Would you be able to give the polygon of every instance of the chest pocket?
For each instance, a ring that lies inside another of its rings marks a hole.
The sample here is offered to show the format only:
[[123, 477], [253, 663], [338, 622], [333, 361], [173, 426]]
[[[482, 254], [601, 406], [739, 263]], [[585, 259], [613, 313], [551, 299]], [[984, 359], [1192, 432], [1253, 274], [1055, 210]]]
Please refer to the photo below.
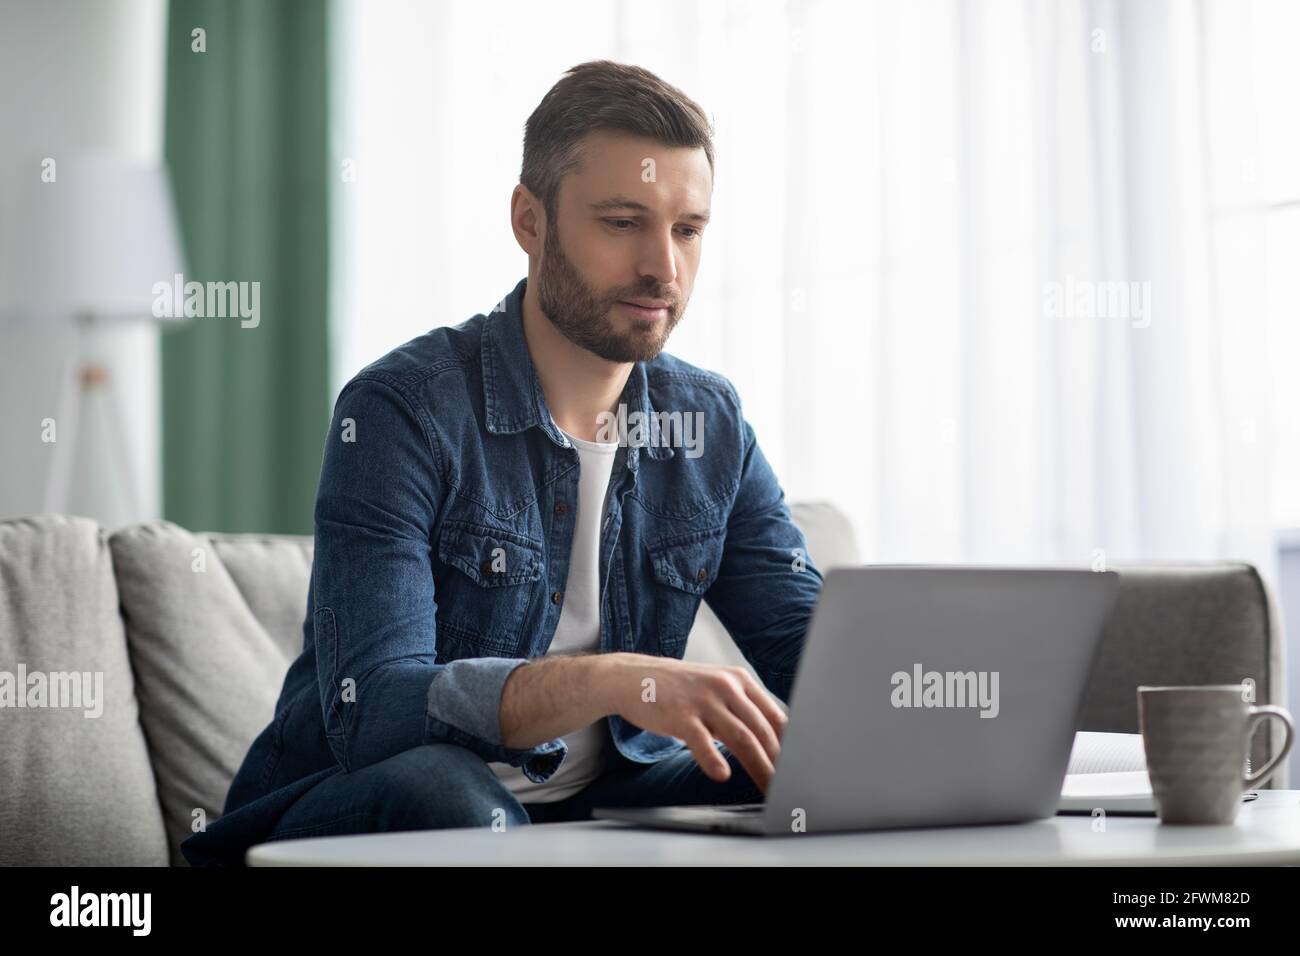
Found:
[[543, 549], [540, 543], [521, 535], [465, 521], [446, 519], [438, 541], [438, 558], [450, 571], [442, 575], [437, 590], [438, 616], [438, 661], [452, 660], [468, 656], [521, 656], [528, 645], [527, 637], [539, 593], [537, 584], [543, 576]]
[[713, 583], [721, 563], [726, 528], [717, 528], [698, 531], [647, 546], [652, 574], [655, 582], [655, 604], [660, 655], [682, 658], [703, 595]]

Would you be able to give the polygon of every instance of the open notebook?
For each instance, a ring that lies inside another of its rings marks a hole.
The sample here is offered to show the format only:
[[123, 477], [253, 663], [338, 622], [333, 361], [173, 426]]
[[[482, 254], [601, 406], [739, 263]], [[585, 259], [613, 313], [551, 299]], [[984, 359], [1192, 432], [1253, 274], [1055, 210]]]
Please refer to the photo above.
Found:
[[1108, 813], [1155, 813], [1154, 799], [1147, 773], [1141, 734], [1094, 732], [1077, 732], [1073, 745], [1058, 807], [1058, 813], [1091, 813], [1098, 806]]
[[[1076, 813], [1091, 814], [1094, 809], [1101, 808], [1108, 814], [1155, 814], [1156, 810], [1147, 770], [1141, 734], [1093, 732], [1078, 732], [1075, 737], [1058, 807], [1058, 813]], [[1254, 799], [1258, 793], [1252, 790], [1243, 795], [1244, 800]]]

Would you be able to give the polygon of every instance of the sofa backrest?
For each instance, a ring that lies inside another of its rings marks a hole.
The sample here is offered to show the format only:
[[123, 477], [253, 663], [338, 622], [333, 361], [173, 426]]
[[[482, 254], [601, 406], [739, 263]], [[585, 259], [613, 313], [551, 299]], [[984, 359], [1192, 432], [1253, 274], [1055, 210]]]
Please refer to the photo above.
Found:
[[[1207, 562], [1171, 565], [1151, 563], [1119, 566], [1119, 596], [1103, 637], [1086, 692], [1081, 721], [1081, 730], [1139, 733], [1136, 687], [1143, 685], [1237, 684], [1253, 680], [1255, 702], [1286, 706], [1285, 653], [1279, 607], [1255, 568], [1245, 563]], [[1284, 733], [1279, 721], [1267, 721], [1251, 742], [1250, 765], [1258, 768], [1283, 745]], [[1287, 761], [1282, 761], [1266, 787], [1287, 790], [1289, 783]]]
[[[92, 720], [70, 711], [0, 709], [0, 864], [185, 863], [177, 848], [200, 819], [220, 816], [227, 789], [253, 739], [270, 722], [287, 667], [300, 651], [312, 552], [310, 536], [198, 534], [164, 521], [123, 528], [109, 538], [89, 519], [44, 515], [0, 522], [0, 671], [98, 671], [104, 673], [104, 714]], [[1120, 566], [1120, 595], [1089, 682], [1079, 730], [1138, 732], [1135, 689], [1139, 683], [1236, 683], [1252, 677], [1259, 701], [1285, 704], [1284, 658], [1276, 606], [1257, 573], [1247, 564]], [[823, 570], [861, 560], [844, 514], [826, 503], [794, 503], [791, 512], [808, 539], [810, 557]], [[745, 664], [713, 614], [703, 606], [687, 644], [686, 659]], [[1282, 742], [1272, 729], [1255, 738], [1251, 761], [1258, 767]], [[1267, 786], [1284, 789], [1288, 782], [1285, 763]]]

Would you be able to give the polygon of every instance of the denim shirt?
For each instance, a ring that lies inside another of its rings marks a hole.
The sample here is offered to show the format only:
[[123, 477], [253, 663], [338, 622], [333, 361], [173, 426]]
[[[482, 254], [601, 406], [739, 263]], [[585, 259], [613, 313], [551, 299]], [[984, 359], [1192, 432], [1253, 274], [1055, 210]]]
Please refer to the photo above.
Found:
[[[315, 510], [315, 545], [302, 652], [289, 668], [272, 723], [254, 743], [230, 791], [226, 813], [310, 775], [359, 769], [422, 744], [451, 741], [487, 759], [517, 766], [535, 783], [547, 780], [563, 762], [567, 745], [559, 737], [526, 749], [504, 747], [498, 718], [503, 685], [513, 669], [547, 652], [560, 617], [574, 529], [579, 455], [552, 420], [528, 352], [521, 323], [526, 277], [491, 313], [414, 338], [362, 370], [341, 390], [327, 437]], [[707, 601], [769, 691], [787, 703], [821, 579], [729, 380], [666, 355], [633, 366], [623, 394], [629, 431], [608, 492], [600, 545], [600, 649], [681, 658], [701, 600]], [[677, 738], [650, 733], [613, 714], [607, 725], [618, 752], [636, 763], [654, 763], [686, 746]], [[694, 447], [672, 446], [681, 432], [643, 427], [678, 412], [703, 425]]]

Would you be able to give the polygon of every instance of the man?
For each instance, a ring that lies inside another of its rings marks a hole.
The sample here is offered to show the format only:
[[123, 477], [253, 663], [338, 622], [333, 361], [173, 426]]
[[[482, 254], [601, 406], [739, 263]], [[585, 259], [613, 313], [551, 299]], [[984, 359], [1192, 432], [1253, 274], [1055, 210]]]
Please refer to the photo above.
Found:
[[[238, 864], [251, 843], [316, 835], [475, 826], [502, 827], [589, 816], [594, 806], [740, 803], [760, 801], [773, 771], [786, 718], [772, 695], [787, 702], [821, 580], [729, 381], [660, 353], [689, 300], [698, 268], [713, 186], [712, 131], [696, 103], [645, 70], [600, 60], [576, 67], [556, 84], [527, 121], [521, 182], [512, 195], [511, 228], [529, 258], [528, 274], [492, 312], [411, 340], [363, 370], [341, 391], [327, 438], [315, 514], [315, 548], [302, 655], [290, 667], [271, 723], [254, 742], [229, 791], [223, 816], [181, 847], [191, 864]], [[681, 661], [700, 600], [707, 600], [767, 688], [745, 670]]]

